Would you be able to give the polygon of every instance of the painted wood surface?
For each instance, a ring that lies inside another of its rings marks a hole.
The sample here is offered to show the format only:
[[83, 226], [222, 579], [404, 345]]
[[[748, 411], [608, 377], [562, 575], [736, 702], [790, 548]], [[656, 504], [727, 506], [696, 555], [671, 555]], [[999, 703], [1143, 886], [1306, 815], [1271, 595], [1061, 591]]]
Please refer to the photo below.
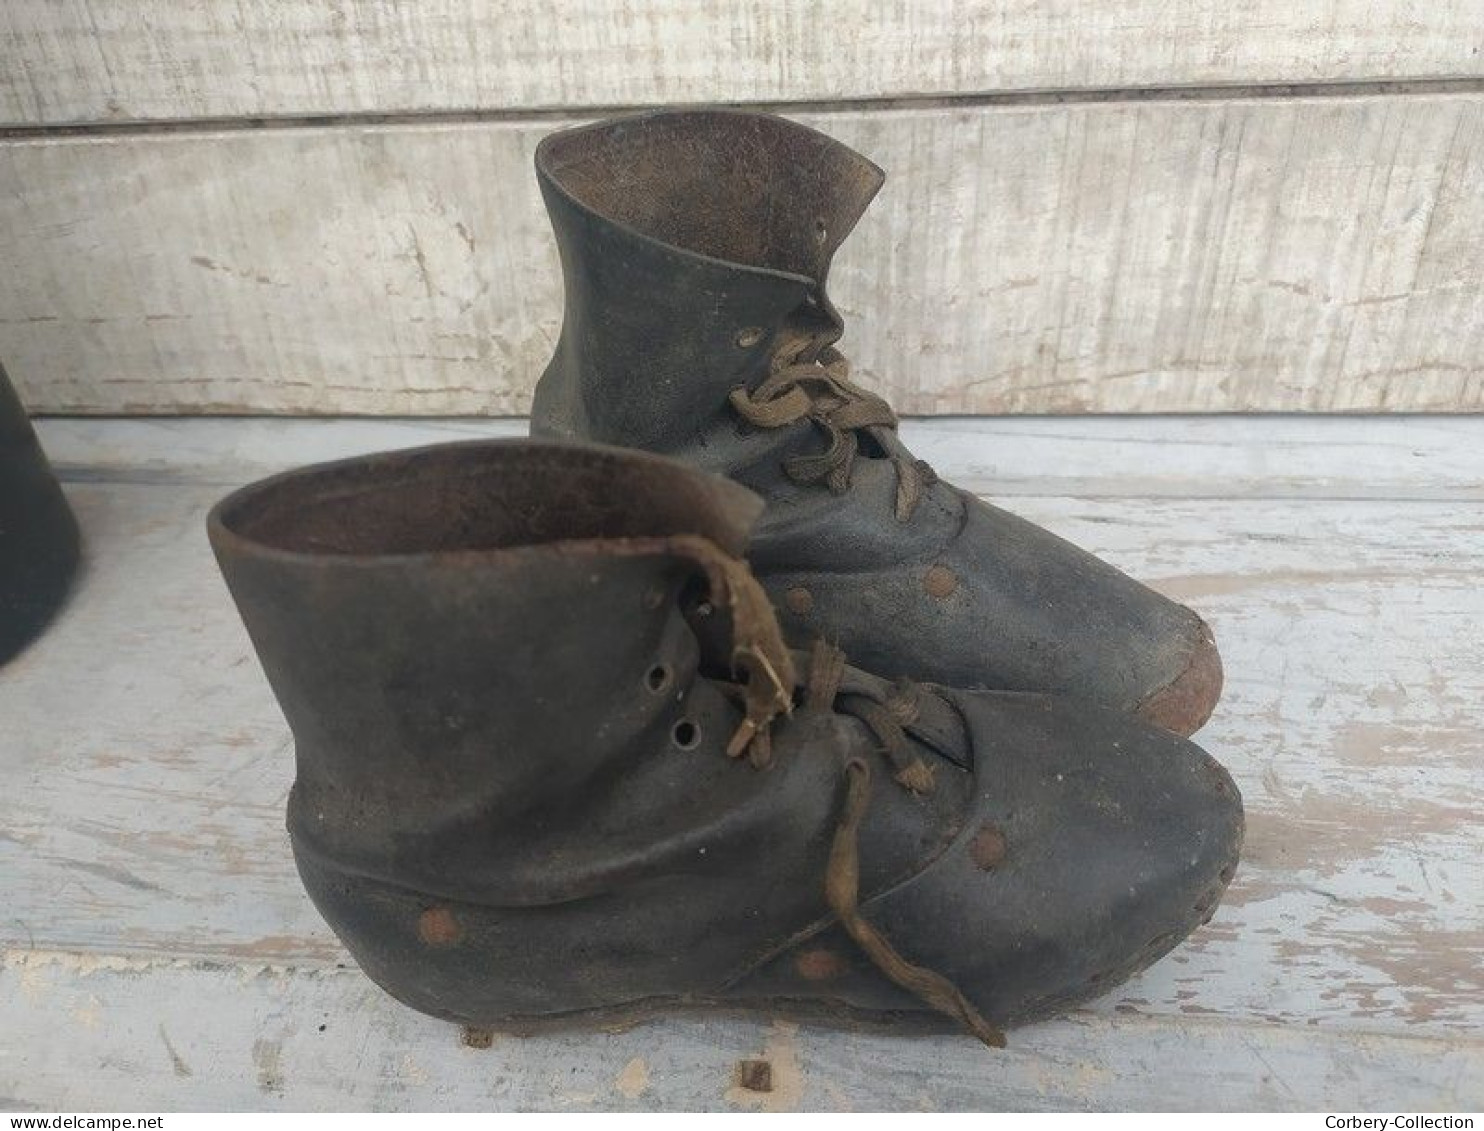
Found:
[[[1484, 94], [835, 111], [798, 116], [866, 152], [890, 172], [887, 188], [839, 257], [831, 282], [858, 374], [907, 413], [1270, 411], [1476, 411], [1484, 408], [1484, 191]], [[530, 169], [535, 142], [561, 121], [519, 121], [11, 139], [0, 143], [0, 351], [34, 411], [458, 415], [522, 413], [560, 325], [557, 261]]]
[[[295, 430], [294, 444], [264, 451], [216, 422], [148, 423], [92, 439], [112, 463], [90, 470], [60, 458], [87, 539], [89, 566], [71, 605], [50, 633], [0, 673], [0, 965], [0, 1106], [115, 1106], [127, 1079], [144, 1107], [156, 1106], [720, 1106], [751, 1101], [726, 1083], [735, 1059], [768, 1049], [790, 1084], [772, 1101], [784, 1107], [985, 1106], [1478, 1107], [1484, 1078], [1484, 831], [1477, 818], [1484, 788], [1483, 519], [1467, 495], [1431, 497], [1384, 466], [1349, 500], [1303, 496], [1280, 469], [1270, 498], [1254, 485], [1236, 499], [1036, 495], [1019, 472], [1008, 477], [1015, 507], [1196, 607], [1213, 622], [1228, 665], [1228, 692], [1200, 741], [1233, 770], [1250, 814], [1243, 866], [1217, 918], [1165, 961], [1069, 1020], [1017, 1032], [1012, 1056], [994, 1064], [968, 1039], [831, 1032], [717, 1018], [670, 1018], [623, 1034], [577, 1033], [496, 1044], [481, 1075], [449, 1030], [385, 1002], [356, 975], [298, 887], [282, 826], [290, 740], [205, 546], [203, 515], [225, 486], [282, 464], [350, 452], [357, 423]], [[1364, 485], [1369, 453], [1406, 451], [1415, 421], [1372, 421], [1301, 422], [1312, 431], [1312, 477]], [[1061, 422], [1034, 441], [1046, 466], [1077, 465], [1098, 441], [1108, 482], [1145, 482], [1152, 436], [1098, 437], [1112, 422]], [[1416, 438], [1445, 467], [1465, 468], [1484, 444], [1484, 420], [1456, 420]], [[1233, 459], [1209, 434], [1186, 448], [1193, 476], [1215, 478]], [[992, 473], [974, 486], [995, 493], [993, 432], [976, 458], [939, 466], [945, 476], [975, 465]], [[371, 421], [362, 446], [385, 446], [390, 426]], [[142, 472], [132, 476], [116, 454], [134, 449]], [[74, 425], [43, 426], [49, 443]], [[99, 1071], [77, 1073], [78, 1054]]]
[[[11, 1056], [0, 1055], [0, 1110], [132, 1110], [621, 1111], [893, 1111], [1238, 1110], [1477, 1111], [1484, 1102], [1484, 1059], [1478, 1039], [1231, 1024], [1219, 1019], [1081, 1016], [1014, 1032], [1009, 1049], [994, 1054], [961, 1036], [840, 1031], [759, 1018], [680, 1015], [605, 1034], [573, 1032], [526, 1038], [497, 1035], [490, 1049], [465, 1048], [456, 1028], [406, 1010], [352, 970], [264, 964], [223, 966], [29, 953], [9, 956], [0, 968], [0, 1021]], [[738, 1085], [738, 1064], [745, 1059], [767, 1059], [774, 1090], [751, 1093]]]
[[[917, 455], [952, 474], [958, 486], [999, 497], [1065, 495], [1078, 497], [1364, 499], [1484, 502], [1484, 451], [1475, 445], [1479, 424], [1466, 417], [1249, 417], [1232, 415], [1191, 417], [971, 418], [907, 419], [900, 433]], [[76, 481], [236, 484], [303, 462], [443, 442], [526, 435], [525, 418], [476, 419], [120, 418], [52, 417], [35, 422], [45, 448], [59, 474]]]
[[0, 10], [0, 122], [22, 123], [636, 105], [688, 101], [813, 101], [1026, 90], [1442, 78], [1484, 76], [1484, 7], [1479, 0], [1434, 0], [1425, 7], [1399, 0], [1125, 0], [1096, 4], [1059, 0], [904, 0], [879, 6], [824, 0], [803, 4], [780, 0], [503, 0], [422, 0], [413, 6], [390, 0], [201, 0], [192, 4], [95, 0], [9, 0]]

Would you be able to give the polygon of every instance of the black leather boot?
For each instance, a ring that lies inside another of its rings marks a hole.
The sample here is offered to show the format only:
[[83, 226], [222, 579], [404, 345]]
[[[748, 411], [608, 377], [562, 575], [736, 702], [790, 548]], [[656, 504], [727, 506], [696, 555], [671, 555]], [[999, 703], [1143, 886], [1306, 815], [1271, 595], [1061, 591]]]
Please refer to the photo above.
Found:
[[79, 556], [78, 532], [75, 520], [41, 449], [28, 418], [4, 370], [0, 366], [0, 665], [15, 655], [41, 631], [63, 603], [75, 574]]
[[957, 691], [867, 676], [827, 645], [799, 654], [785, 647], [768, 601], [739, 556], [761, 503], [737, 485], [643, 453], [530, 440], [440, 446], [325, 465], [274, 478], [229, 496], [208, 519], [212, 545], [296, 740], [297, 774], [287, 815], [299, 871], [314, 901], [369, 976], [410, 1006], [471, 1025], [500, 1026], [695, 1002], [882, 1014], [939, 1010], [994, 1044], [998, 1025], [1043, 1015], [1097, 993], [1162, 955], [1211, 913], [1235, 865], [1243, 821], [1237, 792], [1225, 771], [1185, 739], [1095, 706], [1031, 694]]
[[900, 443], [891, 407], [849, 381], [845, 359], [834, 349], [844, 325], [824, 292], [830, 260], [882, 184], [883, 172], [859, 154], [813, 130], [764, 113], [706, 110], [645, 114], [554, 134], [540, 144], [535, 163], [560, 250], [566, 285], [565, 321], [556, 354], [536, 390], [532, 434], [644, 448], [728, 475], [761, 495], [768, 504], [748, 552], [753, 569], [779, 607], [789, 639], [831, 638], [868, 670], [954, 685], [1072, 694], [1188, 734], [1205, 723], [1220, 693], [1221, 665], [1211, 632], [1197, 615], [1048, 532], [941, 482]]

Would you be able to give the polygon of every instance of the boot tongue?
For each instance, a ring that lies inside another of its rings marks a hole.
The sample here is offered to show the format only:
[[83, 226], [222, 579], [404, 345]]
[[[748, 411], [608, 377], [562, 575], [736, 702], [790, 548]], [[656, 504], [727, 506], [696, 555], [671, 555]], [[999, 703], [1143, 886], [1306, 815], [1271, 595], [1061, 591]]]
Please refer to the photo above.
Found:
[[806, 277], [822, 288], [831, 258], [884, 182], [884, 173], [865, 157], [815, 130], [771, 115], [723, 110], [652, 113], [558, 133], [541, 142], [536, 163], [540, 174], [589, 212], [683, 251], [748, 267]]

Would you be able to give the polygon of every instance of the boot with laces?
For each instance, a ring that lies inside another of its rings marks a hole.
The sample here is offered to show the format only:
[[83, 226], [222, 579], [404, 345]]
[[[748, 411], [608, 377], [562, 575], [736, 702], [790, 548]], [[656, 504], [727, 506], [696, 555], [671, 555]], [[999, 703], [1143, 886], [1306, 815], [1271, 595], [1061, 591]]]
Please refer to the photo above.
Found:
[[747, 556], [780, 612], [790, 641], [829, 638], [869, 671], [969, 687], [1072, 694], [1188, 735], [1205, 723], [1219, 695], [1223, 674], [1212, 634], [1200, 617], [1045, 530], [947, 485], [901, 444], [891, 406], [853, 382], [837, 345], [844, 324], [824, 291], [830, 260], [880, 187], [883, 172], [859, 154], [811, 129], [759, 112], [704, 110], [651, 113], [557, 133], [540, 143], [535, 163], [562, 259], [567, 310], [557, 352], [535, 391], [532, 434], [644, 448], [729, 476], [759, 494], [767, 504]]
[[295, 738], [297, 770], [287, 816], [299, 872], [313, 900], [370, 978], [412, 1007], [472, 1026], [523, 1027], [575, 1017], [622, 1018], [650, 1008], [718, 1004], [836, 1015], [942, 1014], [994, 1045], [1001, 1026], [1067, 1008], [1152, 962], [1211, 914], [1235, 864], [1243, 820], [1231, 778], [1190, 742], [1106, 708], [1034, 694], [966, 692], [863, 673], [830, 644], [792, 651], [741, 553], [762, 503], [737, 485], [640, 452], [533, 441], [452, 444], [330, 464], [282, 475], [231, 495], [209, 517], [211, 543]]

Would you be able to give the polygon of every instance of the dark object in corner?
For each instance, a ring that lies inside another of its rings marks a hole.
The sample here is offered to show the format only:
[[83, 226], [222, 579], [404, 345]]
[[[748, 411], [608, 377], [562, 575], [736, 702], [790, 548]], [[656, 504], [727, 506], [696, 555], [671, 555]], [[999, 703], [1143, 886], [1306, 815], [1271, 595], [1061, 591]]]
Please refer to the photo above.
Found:
[[0, 366], [0, 664], [7, 662], [37, 636], [63, 603], [76, 570], [79, 556], [78, 527], [36, 437], [35, 432], [4, 370]]

